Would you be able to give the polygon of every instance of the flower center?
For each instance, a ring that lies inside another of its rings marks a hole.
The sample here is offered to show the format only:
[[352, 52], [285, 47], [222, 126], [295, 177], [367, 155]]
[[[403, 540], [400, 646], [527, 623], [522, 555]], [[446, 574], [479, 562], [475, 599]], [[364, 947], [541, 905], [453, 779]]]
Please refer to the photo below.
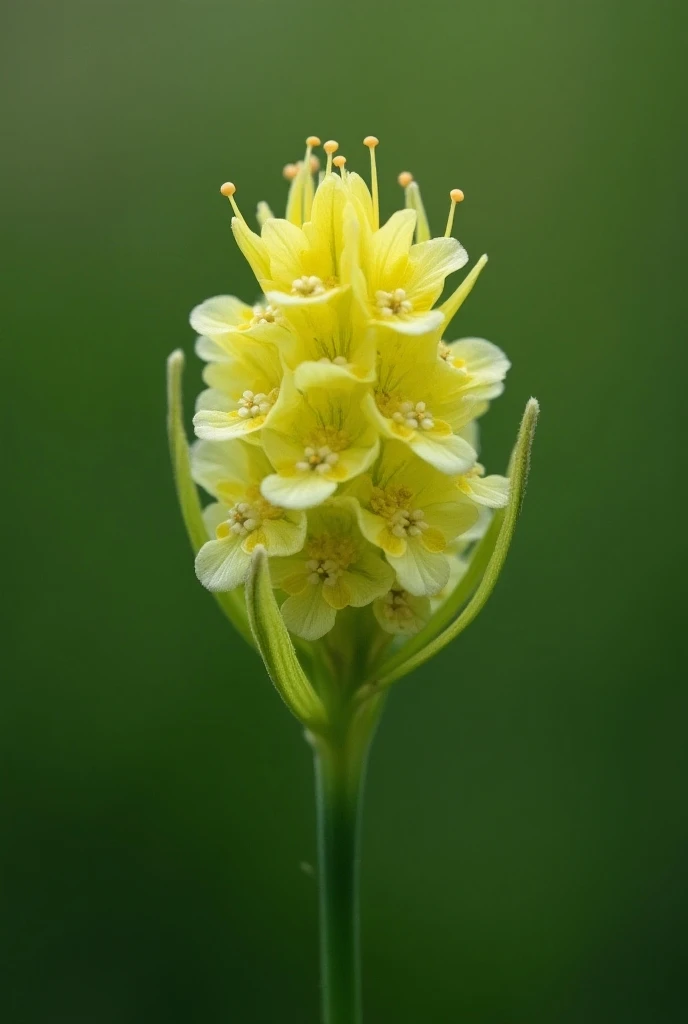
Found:
[[409, 593], [402, 589], [391, 589], [385, 596], [383, 600], [383, 611], [384, 617], [390, 621], [398, 620], [407, 621], [413, 617], [413, 612], [408, 603]]
[[269, 304], [263, 306], [257, 303], [253, 308], [253, 316], [250, 322], [250, 326], [256, 326], [262, 324], [270, 324], [278, 322], [279, 313], [276, 308]]
[[[253, 485], [248, 487], [243, 501], [235, 502], [229, 509], [226, 521], [220, 524], [217, 529], [217, 537], [226, 536], [229, 531], [238, 536], [244, 537], [261, 527], [265, 520], [281, 519], [284, 510], [273, 505], [263, 498], [258, 487]], [[218, 497], [222, 500], [222, 484], [218, 488]]]
[[379, 313], [384, 317], [396, 316], [411, 313], [413, 309], [413, 305], [406, 297], [406, 293], [404, 289], [398, 288], [393, 291], [389, 292], [382, 290], [376, 291], [376, 303]]
[[314, 431], [305, 437], [304, 458], [295, 464], [297, 471], [314, 471], [324, 474], [339, 462], [339, 453], [350, 445], [349, 435], [344, 431], [333, 427], [327, 426]]
[[305, 297], [322, 294], [327, 290], [322, 280], [316, 276], [303, 276], [293, 281], [291, 290], [292, 294], [299, 295]]
[[422, 510], [412, 508], [412, 493], [410, 489], [403, 486], [385, 488], [375, 487], [370, 497], [370, 508], [377, 514], [387, 519], [390, 532], [395, 536], [400, 538], [420, 536], [423, 531], [429, 528]]
[[341, 575], [356, 558], [358, 553], [354, 541], [347, 537], [323, 534], [312, 539], [308, 544], [306, 550], [309, 557], [306, 563], [306, 567], [308, 571], [308, 582], [313, 585], [322, 584], [330, 587], [334, 586]]
[[432, 414], [427, 408], [425, 402], [420, 402], [414, 403], [410, 401], [404, 401], [399, 404], [398, 408], [392, 415], [392, 419], [397, 423], [402, 424], [412, 429], [420, 429], [429, 430], [434, 428], [435, 424]]
[[260, 392], [256, 393], [250, 390], [245, 390], [239, 400], [238, 414], [240, 418], [244, 419], [267, 415], [273, 406], [278, 396], [279, 390], [276, 388], [267, 393]]
[[339, 455], [335, 452], [327, 445], [323, 445], [317, 448], [307, 445], [304, 449], [304, 459], [296, 462], [296, 468], [301, 471], [315, 471], [322, 474], [330, 470], [339, 460]]
[[427, 408], [426, 402], [415, 402], [408, 400], [397, 394], [392, 394], [379, 390], [375, 395], [376, 404], [383, 416], [390, 418], [396, 423], [412, 429], [432, 430], [435, 426], [434, 414]]

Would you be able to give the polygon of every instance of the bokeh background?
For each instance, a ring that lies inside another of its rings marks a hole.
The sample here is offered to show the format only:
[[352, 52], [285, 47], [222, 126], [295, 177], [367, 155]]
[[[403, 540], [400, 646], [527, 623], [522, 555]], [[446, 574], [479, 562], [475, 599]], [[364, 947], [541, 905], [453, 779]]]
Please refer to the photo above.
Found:
[[279, 208], [286, 193], [280, 167], [300, 156], [308, 132], [339, 139], [352, 167], [366, 168], [362, 136], [376, 133], [385, 213], [400, 202], [396, 173], [414, 171], [436, 228], [444, 224], [449, 187], [465, 189], [457, 231], [474, 259], [486, 250], [491, 259], [451, 335], [485, 335], [505, 348], [514, 362], [506, 393], [484, 423], [484, 456], [493, 471], [504, 468], [524, 401], [535, 393], [543, 410], [525, 509], [503, 578], [488, 607], [460, 641], [395, 690], [372, 755], [365, 820], [363, 889], [366, 1020], [377, 1024], [460, 1021], [476, 1024], [670, 1024], [685, 1020], [685, 934], [688, 923], [684, 632], [685, 529], [678, 504], [685, 414], [685, 87], [681, 66], [686, 6], [671, 0], [486, 0], [482, 3], [282, 0], [12, 0], [3, 7], [3, 367], [3, 668], [2, 705], [3, 1015], [8, 1024], [160, 1024], [224, 1020], [245, 1024], [306, 1024], [318, 1020], [316, 906], [311, 768], [308, 747], [260, 668], [197, 583], [173, 493], [164, 435], [164, 360], [179, 345], [190, 355], [185, 382], [189, 406], [201, 383], [186, 317], [191, 306], [216, 292], [255, 297], [255, 284], [234, 245], [219, 183], [231, 177], [247, 213], [264, 197]]

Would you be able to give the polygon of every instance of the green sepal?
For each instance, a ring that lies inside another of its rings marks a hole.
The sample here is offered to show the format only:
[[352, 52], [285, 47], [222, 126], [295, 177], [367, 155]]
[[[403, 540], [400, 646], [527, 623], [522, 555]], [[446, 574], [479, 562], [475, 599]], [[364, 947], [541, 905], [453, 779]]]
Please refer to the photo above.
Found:
[[266, 551], [262, 545], [258, 545], [253, 553], [251, 566], [246, 585], [246, 604], [251, 630], [269, 676], [285, 703], [292, 712], [306, 727], [315, 732], [320, 732], [327, 724], [327, 714], [323, 704], [303, 670], [274, 596]]
[[[188, 443], [183, 424], [183, 413], [181, 384], [184, 365], [184, 354], [180, 349], [170, 355], [167, 362], [168, 434], [170, 453], [177, 496], [183, 520], [194, 554], [207, 542], [208, 535], [203, 516], [197, 487], [192, 478]], [[230, 622], [250, 645], [254, 646], [246, 611], [240, 590], [228, 593], [214, 593], [213, 595]]]
[[522, 504], [528, 475], [532, 442], [539, 412], [538, 402], [531, 398], [526, 407], [509, 466], [510, 492], [507, 507], [495, 514], [489, 529], [475, 551], [467, 571], [445, 603], [437, 610], [426, 626], [380, 667], [373, 678], [361, 689], [361, 698], [387, 686], [417, 668], [440, 651], [466, 628], [481, 611], [492, 592], [505, 562]]
[[443, 314], [445, 327], [449, 324], [461, 306], [472, 290], [482, 270], [488, 261], [487, 254], [483, 254], [475, 265], [455, 290], [438, 309]]

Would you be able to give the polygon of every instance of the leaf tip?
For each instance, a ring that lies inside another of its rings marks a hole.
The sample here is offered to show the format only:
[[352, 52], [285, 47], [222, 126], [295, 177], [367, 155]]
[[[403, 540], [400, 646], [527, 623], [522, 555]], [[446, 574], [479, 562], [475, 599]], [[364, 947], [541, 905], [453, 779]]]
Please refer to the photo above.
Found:
[[167, 360], [167, 364], [169, 371], [178, 366], [183, 368], [184, 362], [184, 352], [179, 348], [173, 351], [169, 356]]

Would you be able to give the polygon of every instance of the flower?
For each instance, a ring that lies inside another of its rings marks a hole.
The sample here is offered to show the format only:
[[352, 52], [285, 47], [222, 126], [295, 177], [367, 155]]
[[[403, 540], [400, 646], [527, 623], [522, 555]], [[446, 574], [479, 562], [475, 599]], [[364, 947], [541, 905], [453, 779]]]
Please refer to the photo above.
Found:
[[389, 590], [394, 580], [394, 573], [357, 529], [354, 513], [343, 504], [333, 501], [309, 512], [306, 540], [302, 551], [297, 555], [271, 560], [271, 570], [274, 584], [290, 595], [280, 609], [287, 627], [306, 640], [316, 640], [332, 629], [337, 612], [348, 606], [364, 607]]
[[393, 214], [383, 227], [373, 232], [366, 217], [359, 218], [360, 232], [359, 264], [353, 280], [358, 299], [372, 324], [385, 327], [406, 335], [422, 335], [443, 323], [441, 312], [431, 309], [443, 290], [446, 277], [466, 264], [469, 254], [455, 238], [437, 238], [413, 244], [417, 215], [414, 210], [403, 210]]
[[362, 411], [363, 390], [352, 386], [347, 389], [311, 388], [304, 395], [287, 377], [268, 428], [263, 432], [262, 441], [266, 453], [276, 472], [264, 479], [261, 490], [267, 499], [290, 508], [310, 508], [332, 496], [339, 484], [366, 470], [379, 452], [379, 439], [375, 430]]
[[192, 456], [192, 468], [194, 479], [218, 500], [204, 509], [204, 518], [209, 536], [214, 537], [201, 547], [196, 558], [196, 572], [200, 581], [211, 591], [229, 591], [244, 583], [251, 563], [251, 556], [257, 545], [263, 545], [270, 555], [290, 555], [302, 549], [306, 533], [306, 518], [303, 512], [288, 510], [269, 503], [260, 493], [260, 483], [271, 468], [264, 454], [258, 447], [240, 442], [201, 442], [195, 446]]
[[377, 621], [384, 631], [388, 633], [403, 635], [411, 635], [420, 631], [429, 621], [431, 614], [431, 603], [429, 598], [414, 596], [404, 589], [396, 580], [391, 589], [384, 595], [373, 602], [373, 612]]
[[[232, 351], [221, 350], [214, 360], [209, 362], [203, 373], [203, 379], [209, 386], [198, 398], [194, 425], [197, 437], [209, 440], [227, 440], [252, 434], [269, 422], [279, 395], [283, 374], [279, 357], [272, 345], [251, 340]], [[207, 353], [205, 344], [202, 349]]]
[[199, 335], [196, 347], [197, 354], [203, 359], [210, 361], [222, 359], [224, 353], [236, 353], [247, 339], [274, 343], [281, 335], [274, 329], [282, 323], [279, 311], [265, 302], [250, 306], [233, 296], [221, 295], [207, 300], [194, 308], [190, 315], [190, 324]]
[[364, 139], [371, 155], [371, 183], [348, 169], [335, 141], [326, 141], [327, 167], [316, 184], [313, 149], [321, 142], [312, 135], [303, 161], [284, 167], [290, 186], [284, 218], [260, 202], [256, 230], [250, 228], [236, 201], [233, 183], [220, 188], [233, 206], [232, 231], [262, 290], [253, 305], [230, 295], [218, 295], [194, 307], [189, 320], [197, 333], [196, 352], [206, 362], [193, 425], [199, 441], [193, 452], [193, 476], [216, 500], [203, 514], [210, 537], [197, 551], [196, 572], [206, 588], [222, 593], [245, 583], [253, 553], [260, 544], [269, 559], [274, 584], [288, 594], [281, 611], [289, 631], [311, 641], [332, 629], [337, 609], [375, 604], [368, 618], [370, 629], [407, 636], [425, 627], [437, 595], [447, 595], [459, 549], [470, 549], [490, 509], [504, 508], [509, 499], [509, 481], [487, 474], [477, 460], [477, 420], [501, 392], [510, 361], [498, 347], [480, 337], [445, 341], [446, 327], [470, 291], [486, 260], [484, 256], [442, 304], [438, 305], [447, 277], [467, 264], [467, 251], [452, 235], [455, 210], [464, 194], [453, 188], [445, 234], [432, 237], [417, 183], [403, 173], [405, 204], [380, 225], [374, 137]]
[[235, 237], [268, 300], [278, 306], [320, 305], [329, 301], [338, 294], [340, 288], [348, 285], [348, 257], [342, 235], [343, 224], [342, 215], [348, 195], [340, 177], [330, 173], [317, 190], [306, 222], [299, 226], [291, 220], [269, 217], [263, 223], [260, 236], [252, 232], [240, 214], [233, 219], [232, 226]]
[[356, 479], [349, 489], [360, 527], [365, 537], [383, 550], [402, 587], [415, 596], [432, 595], [443, 588], [449, 577], [449, 562], [444, 552], [455, 538], [470, 529], [478, 519], [477, 506], [462, 494], [453, 481], [407, 451], [399, 441], [384, 442], [381, 456], [369, 473]]
[[436, 345], [430, 340], [421, 346], [401, 336], [390, 333], [380, 340], [377, 381], [365, 399], [366, 411], [383, 436], [403, 441], [418, 456], [443, 473], [456, 475], [469, 470], [476, 460], [476, 452], [460, 431], [486, 408], [465, 393], [462, 376], [451, 369], [437, 354]]
[[502, 351], [495, 345], [483, 339], [473, 338], [467, 338], [449, 342], [439, 341], [438, 354], [445, 364], [461, 378], [461, 394], [476, 401], [488, 401], [501, 395], [504, 389], [503, 381], [510, 367], [510, 362]]

